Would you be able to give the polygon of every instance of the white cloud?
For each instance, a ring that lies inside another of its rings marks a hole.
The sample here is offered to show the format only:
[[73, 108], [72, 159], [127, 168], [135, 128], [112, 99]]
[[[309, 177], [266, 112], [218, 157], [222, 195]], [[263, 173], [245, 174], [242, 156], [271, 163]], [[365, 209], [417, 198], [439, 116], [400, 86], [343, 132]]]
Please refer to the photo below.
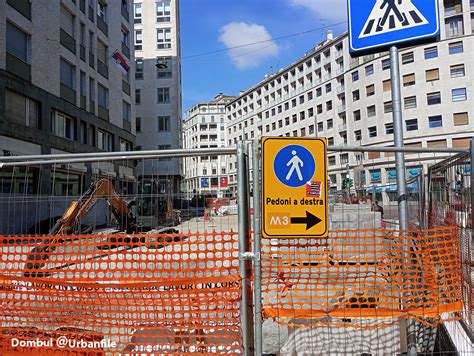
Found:
[[[268, 32], [265, 27], [260, 25], [241, 22], [232, 22], [222, 27], [220, 31], [219, 41], [225, 45], [229, 50], [229, 56], [236, 67], [243, 70], [257, 67], [267, 58], [277, 55], [279, 51], [278, 45], [273, 41], [271, 36]], [[257, 42], [263, 42], [257, 44], [245, 46], [244, 45]]]
[[322, 20], [333, 20], [340, 21], [346, 19], [347, 15], [347, 5], [346, 0], [289, 0], [292, 5], [294, 6], [307, 8], [313, 12]]

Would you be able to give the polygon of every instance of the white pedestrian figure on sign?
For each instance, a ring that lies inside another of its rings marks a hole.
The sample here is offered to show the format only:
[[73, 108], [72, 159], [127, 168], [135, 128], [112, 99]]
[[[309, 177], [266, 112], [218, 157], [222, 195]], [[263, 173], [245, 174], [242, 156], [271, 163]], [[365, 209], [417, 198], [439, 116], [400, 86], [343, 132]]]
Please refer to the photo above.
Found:
[[301, 167], [305, 166], [304, 165], [303, 161], [296, 155], [297, 153], [294, 149], [292, 152], [293, 157], [290, 159], [286, 165], [291, 167], [286, 177], [286, 179], [288, 182], [291, 178], [295, 170], [297, 174], [300, 181], [303, 181], [303, 177], [301, 171]]

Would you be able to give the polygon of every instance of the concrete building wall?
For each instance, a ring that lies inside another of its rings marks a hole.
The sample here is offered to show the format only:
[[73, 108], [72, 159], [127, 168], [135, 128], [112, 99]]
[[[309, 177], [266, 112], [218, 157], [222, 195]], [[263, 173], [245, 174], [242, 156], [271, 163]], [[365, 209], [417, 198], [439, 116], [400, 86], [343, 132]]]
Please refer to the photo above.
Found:
[[[135, 143], [135, 130], [133, 96], [134, 55], [124, 33], [128, 33], [128, 38], [132, 37], [133, 31], [130, 0], [111, 1], [99, 0], [56, 1], [0, 0], [0, 155], [43, 154], [58, 152], [82, 152], [132, 150]], [[77, 171], [65, 173], [79, 175], [79, 179], [87, 184], [93, 175], [105, 174], [116, 181], [117, 186], [129, 192], [133, 181], [133, 167], [116, 165], [93, 171], [90, 166], [84, 165]], [[119, 51], [131, 68], [128, 75], [123, 74], [112, 57], [115, 50]], [[50, 181], [49, 172], [41, 175], [42, 193], [48, 194], [55, 189]], [[99, 84], [108, 90], [108, 95], [103, 107], [99, 106]], [[61, 76], [61, 61], [68, 64], [68, 76]], [[99, 2], [105, 10], [105, 20], [99, 20]], [[16, 33], [26, 41], [18, 41], [8, 29]], [[99, 42], [105, 45], [105, 50], [100, 52]], [[73, 78], [64, 86], [65, 77]], [[74, 189], [74, 194], [79, 194], [81, 190]]]
[[[220, 93], [211, 102], [197, 104], [188, 110], [183, 126], [183, 147], [187, 149], [202, 148], [215, 148], [227, 146], [227, 123], [228, 119], [225, 113], [225, 105], [236, 97], [226, 96]], [[210, 156], [208, 157], [193, 157], [184, 159], [184, 170], [185, 174], [184, 189], [186, 193], [214, 195], [212, 196], [223, 197], [229, 189], [228, 184], [228, 174], [227, 169], [229, 156]]]
[[[141, 43], [135, 43], [135, 54], [137, 61], [143, 65], [143, 75], [139, 74], [136, 77], [136, 88], [142, 98], [136, 108], [141, 130], [137, 134], [137, 144], [141, 150], [174, 149], [181, 148], [182, 114], [181, 86], [180, 41], [179, 18], [179, 0], [162, 1], [148, 0], [136, 1], [135, 0], [135, 36], [141, 36]], [[179, 159], [161, 161], [158, 168], [150, 162], [145, 162], [137, 169], [143, 176], [166, 176], [172, 178], [174, 182], [174, 189], [178, 191], [183, 169]], [[159, 127], [159, 117], [169, 117], [169, 124]], [[168, 97], [164, 100], [159, 100], [159, 91]], [[161, 6], [161, 10], [157, 7]]]
[[[350, 58], [347, 33], [334, 38], [330, 32], [327, 38], [297, 61], [247, 90], [227, 106], [229, 145], [234, 145], [239, 141], [262, 136], [317, 136], [328, 137], [329, 145], [342, 146], [388, 146], [393, 145], [393, 135], [386, 132], [386, 125], [392, 122], [391, 112], [383, 106], [391, 102], [390, 77], [388, 52], [356, 58]], [[402, 89], [403, 98], [416, 97], [416, 107], [407, 103], [407, 108], [403, 110], [405, 143], [425, 147], [465, 147], [474, 130], [474, 110], [470, 99], [473, 94], [474, 26], [472, 21], [474, 8], [468, 0], [458, 0], [454, 6], [446, 6], [440, 1], [442, 29], [439, 42], [401, 49], [401, 73], [409, 84], [410, 75], [415, 75], [415, 85], [405, 85]], [[363, 163], [366, 177], [365, 185], [389, 183], [387, 164], [394, 165], [394, 154], [379, 154], [329, 153], [329, 175], [333, 189], [341, 189], [342, 181], [352, 169]], [[418, 168], [433, 161], [433, 155], [409, 155], [408, 168]], [[229, 166], [230, 184], [234, 190], [236, 184], [236, 163], [230, 160]], [[433, 104], [432, 95], [428, 106], [428, 95], [439, 92], [441, 96], [441, 104]], [[374, 167], [380, 169], [381, 179], [371, 180], [371, 171]], [[417, 128], [408, 131], [406, 120], [417, 119]], [[456, 75], [451, 73], [457, 65], [464, 65], [464, 75]], [[466, 89], [466, 98], [454, 94], [454, 89]], [[442, 125], [429, 121], [440, 114], [442, 118]], [[436, 57], [432, 51], [433, 47], [437, 49]], [[372, 127], [376, 127], [376, 135], [371, 131]], [[436, 160], [442, 159], [442, 155], [437, 155]], [[408, 59], [413, 52], [413, 61]], [[467, 121], [461, 117], [467, 115]], [[456, 25], [449, 25], [454, 21]]]

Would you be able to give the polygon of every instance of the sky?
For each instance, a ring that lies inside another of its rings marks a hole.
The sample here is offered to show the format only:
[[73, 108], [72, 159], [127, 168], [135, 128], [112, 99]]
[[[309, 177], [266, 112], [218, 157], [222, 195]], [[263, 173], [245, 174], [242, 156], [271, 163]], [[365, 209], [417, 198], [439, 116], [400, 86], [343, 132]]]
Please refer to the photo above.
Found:
[[[245, 90], [262, 80], [266, 74], [273, 73], [299, 59], [325, 37], [329, 28], [320, 29], [329, 25], [336, 35], [347, 30], [347, 23], [333, 25], [346, 21], [346, 0], [181, 0], [181, 41], [183, 100], [183, 112], [195, 104], [212, 100], [217, 94], [238, 95], [240, 90]], [[309, 33], [282, 39], [278, 38], [311, 30], [315, 30]], [[243, 46], [256, 41], [261, 43], [248, 46]], [[204, 54], [213, 51], [219, 52]]]

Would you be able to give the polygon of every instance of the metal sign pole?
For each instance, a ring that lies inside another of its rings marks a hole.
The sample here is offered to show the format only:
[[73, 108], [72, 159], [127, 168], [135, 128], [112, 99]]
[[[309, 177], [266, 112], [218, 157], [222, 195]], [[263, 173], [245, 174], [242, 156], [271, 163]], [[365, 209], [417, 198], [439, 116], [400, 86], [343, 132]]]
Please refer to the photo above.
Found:
[[261, 202], [260, 175], [260, 161], [261, 157], [260, 152], [260, 142], [258, 138], [253, 141], [253, 207], [254, 211], [253, 224], [254, 238], [253, 242], [254, 260], [254, 295], [255, 331], [255, 356], [261, 356], [263, 351], [262, 346], [262, 325], [263, 321], [262, 310], [262, 295], [261, 272], [262, 267], [261, 264]]
[[[404, 147], [403, 130], [403, 124], [401, 94], [400, 67], [399, 62], [399, 52], [397, 46], [391, 46], [390, 51], [391, 77], [392, 87], [392, 102], [394, 130], [394, 147], [399, 148]], [[398, 207], [400, 230], [403, 236], [404, 254], [403, 259], [408, 262], [410, 252], [408, 246], [408, 241], [406, 232], [408, 228], [407, 195], [405, 161], [405, 157], [403, 152], [396, 152], [396, 159], [397, 184], [398, 198]], [[412, 320], [407, 320], [407, 356], [413, 356], [417, 354], [416, 343], [416, 336], [414, 328], [414, 324]]]
[[238, 222], [239, 244], [239, 262], [241, 282], [241, 305], [240, 309], [241, 315], [241, 322], [243, 354], [245, 356], [254, 355], [254, 340], [252, 290], [251, 284], [252, 262], [252, 255], [250, 251], [250, 216], [249, 201], [248, 158], [248, 148], [246, 142], [239, 142], [237, 149], [237, 167], [238, 189], [237, 193], [238, 205]]

